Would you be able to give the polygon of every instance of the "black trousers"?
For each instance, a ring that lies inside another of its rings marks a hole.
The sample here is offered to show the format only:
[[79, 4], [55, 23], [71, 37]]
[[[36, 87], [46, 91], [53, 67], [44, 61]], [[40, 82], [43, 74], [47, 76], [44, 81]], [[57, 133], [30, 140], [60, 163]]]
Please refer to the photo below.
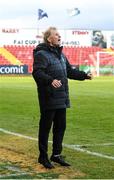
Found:
[[39, 146], [40, 156], [44, 158], [47, 158], [48, 156], [47, 152], [48, 150], [48, 141], [49, 133], [52, 125], [53, 123], [53, 147], [52, 154], [54, 155], [61, 154], [62, 150], [62, 143], [64, 135], [64, 134], [66, 127], [66, 109], [56, 109], [52, 110], [45, 110], [41, 111], [41, 116], [39, 126], [39, 143], [38, 141]]

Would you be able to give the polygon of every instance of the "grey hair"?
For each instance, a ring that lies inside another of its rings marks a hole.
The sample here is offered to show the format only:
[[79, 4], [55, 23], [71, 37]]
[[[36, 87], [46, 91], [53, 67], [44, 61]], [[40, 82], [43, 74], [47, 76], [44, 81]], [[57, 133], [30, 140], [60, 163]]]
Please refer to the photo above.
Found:
[[44, 43], [49, 43], [47, 39], [48, 39], [48, 38], [51, 34], [52, 29], [53, 30], [57, 30], [57, 28], [55, 27], [49, 27], [43, 34], [43, 39]]

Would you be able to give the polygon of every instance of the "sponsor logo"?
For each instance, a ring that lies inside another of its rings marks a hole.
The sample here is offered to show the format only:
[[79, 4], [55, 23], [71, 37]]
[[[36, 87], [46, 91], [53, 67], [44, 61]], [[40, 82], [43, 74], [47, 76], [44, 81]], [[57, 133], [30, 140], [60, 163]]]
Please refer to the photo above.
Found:
[[12, 65], [10, 66], [0, 66], [0, 74], [27, 74], [28, 72], [28, 66], [24, 65], [16, 66], [18, 65]]

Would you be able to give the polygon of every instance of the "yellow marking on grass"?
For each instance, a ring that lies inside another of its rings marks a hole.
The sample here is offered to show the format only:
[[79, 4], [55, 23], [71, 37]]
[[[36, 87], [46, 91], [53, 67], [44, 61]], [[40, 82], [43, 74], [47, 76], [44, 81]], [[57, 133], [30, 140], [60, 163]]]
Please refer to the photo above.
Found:
[[[37, 138], [34, 138], [26, 136], [23, 137], [25, 138], [19, 138], [23, 136], [17, 133], [15, 133], [15, 134], [5, 130], [6, 134], [5, 133], [1, 135], [1, 145], [0, 152], [2, 160], [2, 162], [9, 162], [13, 164], [13, 166], [15, 165], [19, 167], [22, 171], [22, 172], [32, 173], [33, 177], [34, 175], [39, 176], [38, 174], [44, 174], [44, 178], [46, 173], [50, 175], [46, 175], [47, 177], [52, 175], [55, 174], [58, 176], [58, 179], [71, 179], [80, 177], [85, 177], [86, 175], [86, 174], [77, 169], [72, 167], [73, 166], [67, 167], [63, 167], [56, 163], [54, 164], [55, 168], [50, 170], [46, 169], [40, 164], [37, 161], [37, 155], [38, 157], [37, 150], [37, 141], [36, 143]], [[30, 141], [30, 140], [34, 140], [35, 141]]]

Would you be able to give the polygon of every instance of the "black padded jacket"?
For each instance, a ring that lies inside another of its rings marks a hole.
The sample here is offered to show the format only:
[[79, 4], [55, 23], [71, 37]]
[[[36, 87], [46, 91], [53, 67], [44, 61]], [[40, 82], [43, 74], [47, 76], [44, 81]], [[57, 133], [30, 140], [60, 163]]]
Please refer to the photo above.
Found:
[[[62, 52], [62, 47], [53, 47], [47, 44], [43, 43], [40, 43], [33, 51], [33, 56], [34, 60], [33, 65], [33, 70], [32, 74], [35, 81], [37, 85], [38, 89], [38, 93], [40, 108], [41, 110], [50, 109], [57, 109], [66, 108], [70, 107], [69, 94], [68, 83], [68, 79], [83, 80], [88, 79], [88, 77], [86, 73], [82, 71], [76, 70], [78, 69], [73, 69], [71, 65], [69, 63], [66, 57]], [[58, 88], [54, 88], [51, 83], [54, 79], [61, 80], [62, 86]]]

